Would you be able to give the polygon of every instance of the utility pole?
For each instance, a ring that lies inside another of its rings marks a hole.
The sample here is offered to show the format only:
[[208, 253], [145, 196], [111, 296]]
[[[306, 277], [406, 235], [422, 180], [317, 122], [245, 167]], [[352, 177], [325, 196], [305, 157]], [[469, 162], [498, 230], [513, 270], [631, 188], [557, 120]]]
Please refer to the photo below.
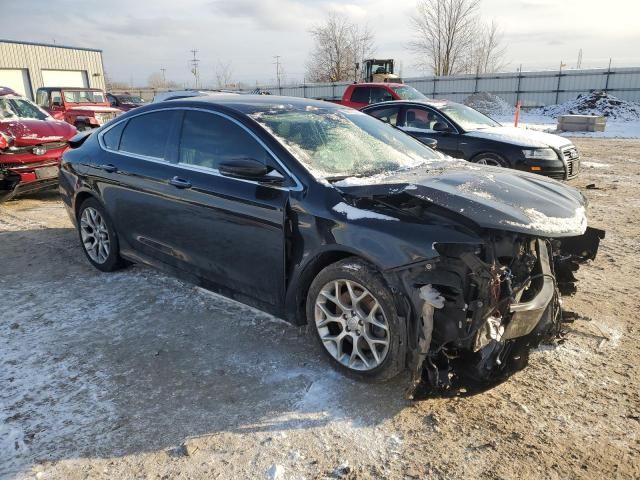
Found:
[[577, 64], [576, 68], [581, 70], [583, 52], [582, 48], [579, 49]]
[[277, 84], [279, 91], [281, 87], [280, 67], [281, 64], [280, 61], [281, 56], [277, 55], [272, 57], [276, 60], [274, 63], [276, 66], [276, 72]]
[[199, 86], [199, 64], [200, 60], [196, 57], [198, 50], [194, 48], [191, 52], [193, 54], [193, 58], [190, 62], [192, 67], [191, 71], [194, 76], [194, 87], [196, 90]]
[[162, 67], [160, 69], [162, 73], [163, 83], [163, 88], [166, 88], [166, 68]]

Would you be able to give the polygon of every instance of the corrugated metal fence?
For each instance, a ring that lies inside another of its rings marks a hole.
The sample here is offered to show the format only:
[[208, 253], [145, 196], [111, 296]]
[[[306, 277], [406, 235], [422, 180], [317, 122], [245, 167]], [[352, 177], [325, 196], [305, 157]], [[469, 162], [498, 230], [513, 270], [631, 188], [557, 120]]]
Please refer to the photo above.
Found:
[[[444, 98], [454, 101], [462, 102], [468, 95], [479, 92], [488, 92], [498, 95], [513, 105], [519, 100], [524, 107], [534, 107], [562, 103], [576, 98], [579, 94], [588, 93], [594, 90], [603, 90], [621, 99], [631, 101], [640, 101], [640, 67], [625, 68], [526, 72], [438, 77], [406, 78], [404, 83], [413, 87], [431, 98]], [[310, 98], [339, 99], [350, 82], [330, 84], [309, 84], [294, 86], [267, 86], [259, 88], [272, 94]]]

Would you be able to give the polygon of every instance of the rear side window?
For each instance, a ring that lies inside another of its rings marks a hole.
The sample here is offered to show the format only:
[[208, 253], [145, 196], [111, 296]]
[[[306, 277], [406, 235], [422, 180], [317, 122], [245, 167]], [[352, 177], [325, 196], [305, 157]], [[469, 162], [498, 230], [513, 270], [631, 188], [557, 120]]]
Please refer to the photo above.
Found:
[[370, 99], [370, 103], [376, 103], [380, 102], [393, 100], [393, 96], [387, 89], [380, 87], [371, 88]]
[[132, 153], [160, 159], [165, 159], [166, 146], [177, 111], [163, 111], [150, 113], [131, 118], [124, 129], [120, 142], [120, 150], [124, 152]]
[[103, 136], [103, 141], [105, 145], [108, 149], [114, 150], [118, 150], [120, 146], [120, 142], [123, 131], [128, 122], [124, 121], [113, 127], [106, 132]]
[[380, 108], [373, 111], [367, 112], [369, 114], [385, 122], [395, 126], [397, 122], [399, 107], [390, 107], [388, 108]]
[[352, 102], [363, 103], [369, 104], [370, 88], [368, 87], [358, 87], [353, 90], [351, 100]]
[[243, 158], [251, 158], [269, 164], [267, 151], [245, 130], [233, 122], [221, 116], [209, 113], [196, 111], [186, 111], [184, 117], [179, 152], [179, 162], [183, 164], [194, 165], [218, 170], [220, 162], [227, 160]]

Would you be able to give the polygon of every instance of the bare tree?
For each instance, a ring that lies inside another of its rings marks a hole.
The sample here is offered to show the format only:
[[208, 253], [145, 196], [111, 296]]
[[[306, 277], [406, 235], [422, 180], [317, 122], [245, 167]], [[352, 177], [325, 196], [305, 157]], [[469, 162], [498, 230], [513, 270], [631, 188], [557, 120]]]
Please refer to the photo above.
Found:
[[147, 80], [147, 85], [152, 88], [164, 88], [165, 86], [165, 80], [161, 72], [155, 72], [150, 75]]
[[325, 22], [312, 28], [311, 33], [315, 43], [314, 49], [307, 63], [307, 71], [306, 76], [310, 81], [325, 82], [335, 82], [355, 79], [356, 71], [356, 64], [372, 54], [374, 49], [374, 36], [367, 26], [360, 26], [354, 23], [346, 16], [334, 12], [329, 14]]
[[490, 24], [480, 26], [477, 36], [478, 40], [472, 54], [472, 63], [470, 72], [478, 74], [485, 73], [494, 73], [503, 69], [507, 66], [504, 59], [506, 51], [506, 48], [503, 43], [502, 35], [496, 22], [492, 20]]
[[219, 61], [216, 66], [215, 71], [216, 84], [217, 88], [222, 88], [230, 86], [232, 84], [233, 70], [231, 61], [225, 62]]
[[479, 21], [478, 13], [480, 0], [421, 0], [417, 6], [417, 10], [411, 18], [411, 22], [415, 31], [412, 39], [409, 44], [409, 49], [415, 54], [419, 56], [419, 64], [425, 68], [432, 70], [435, 75], [451, 75], [464, 71], [468, 64], [468, 56], [473, 47]]

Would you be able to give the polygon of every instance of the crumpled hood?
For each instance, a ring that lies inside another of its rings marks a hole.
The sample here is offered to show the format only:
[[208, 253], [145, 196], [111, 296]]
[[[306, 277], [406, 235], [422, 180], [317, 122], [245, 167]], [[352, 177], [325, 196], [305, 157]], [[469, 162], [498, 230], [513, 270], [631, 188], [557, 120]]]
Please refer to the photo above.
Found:
[[0, 131], [9, 135], [15, 138], [15, 146], [20, 147], [60, 141], [65, 141], [71, 138], [76, 133], [76, 129], [68, 123], [51, 119], [47, 120], [43, 120], [20, 118], [14, 118], [0, 122]]
[[491, 127], [465, 133], [465, 136], [470, 136], [476, 138], [481, 138], [503, 142], [518, 146], [530, 148], [540, 148], [551, 147], [557, 149], [568, 146], [572, 144], [568, 139], [560, 136], [529, 129], [502, 126], [500, 127]]
[[[337, 187], [346, 194], [363, 197], [395, 195], [405, 193], [447, 209], [472, 221], [480, 227], [517, 232], [550, 238], [583, 235], [587, 226], [584, 197], [575, 189], [545, 177], [501, 168], [473, 165], [465, 162], [451, 161], [445, 168], [423, 167], [378, 178], [376, 184], [366, 184], [368, 179], [356, 179]], [[357, 185], [357, 180], [362, 180], [365, 184]]]

